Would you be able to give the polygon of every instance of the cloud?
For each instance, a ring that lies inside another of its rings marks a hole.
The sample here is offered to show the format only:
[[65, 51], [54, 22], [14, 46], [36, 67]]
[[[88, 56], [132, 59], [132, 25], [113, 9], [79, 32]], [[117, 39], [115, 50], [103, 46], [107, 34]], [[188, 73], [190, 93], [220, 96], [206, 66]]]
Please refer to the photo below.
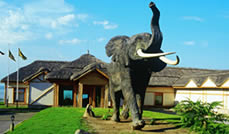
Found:
[[16, 11], [10, 10], [3, 16], [0, 16], [1, 20], [0, 18], [0, 45], [7, 45], [8, 43], [12, 44], [16, 44], [18, 42], [24, 41], [26, 40], [33, 39], [32, 34], [29, 30], [29, 26], [27, 21], [26, 23], [26, 18], [22, 11], [19, 9], [14, 10]]
[[85, 21], [88, 17], [90, 15], [86, 14], [78, 14], [77, 13], [76, 18], [82, 21]]
[[75, 17], [75, 15], [73, 14], [67, 14], [69, 15], [62, 16], [58, 18], [57, 19], [52, 21], [51, 23], [51, 27], [53, 28], [57, 28], [57, 26], [64, 25], [68, 25]]
[[203, 22], [205, 20], [203, 18], [196, 16], [184, 16], [183, 19], [185, 20], [189, 20], [194, 21]]
[[85, 40], [81, 40], [77, 38], [74, 38], [70, 40], [59, 40], [59, 44], [63, 45], [72, 44], [73, 45], [80, 44], [84, 42], [85, 42]]
[[110, 22], [106, 20], [102, 21], [93, 21], [93, 24], [96, 25], [101, 25], [105, 28], [103, 29], [109, 30], [118, 28], [118, 25], [116, 24], [110, 24]]
[[103, 37], [99, 38], [96, 40], [99, 42], [103, 42], [107, 39]]
[[84, 13], [74, 14], [74, 8], [64, 0], [50, 0], [28, 1], [23, 1], [19, 6], [15, 5], [11, 2], [4, 2], [0, 0], [0, 13], [1, 11], [0, 18], [0, 45], [4, 45], [9, 43], [14, 44], [28, 40], [40, 39], [45, 37], [47, 39], [53, 39], [53, 34], [58, 35], [68, 34], [73, 31], [73, 27], [79, 27], [79, 21], [84, 21], [90, 16]]
[[71, 14], [69, 14], [64, 16], [63, 16], [57, 19], [58, 23], [65, 25], [67, 24], [75, 18], [75, 15]]
[[195, 41], [186, 41], [185, 40], [184, 45], [191, 46], [195, 45], [196, 44]]
[[73, 12], [74, 10], [74, 8], [72, 6], [65, 2], [65, 0], [40, 0], [38, 1], [32, 1], [25, 3], [24, 7], [26, 14], [35, 14], [39, 15], [38, 14], [43, 16], [47, 15], [48, 16], [50, 14], [57, 14]]
[[53, 35], [52, 33], [47, 33], [46, 35], [45, 33], [45, 38], [48, 39], [52, 39]]

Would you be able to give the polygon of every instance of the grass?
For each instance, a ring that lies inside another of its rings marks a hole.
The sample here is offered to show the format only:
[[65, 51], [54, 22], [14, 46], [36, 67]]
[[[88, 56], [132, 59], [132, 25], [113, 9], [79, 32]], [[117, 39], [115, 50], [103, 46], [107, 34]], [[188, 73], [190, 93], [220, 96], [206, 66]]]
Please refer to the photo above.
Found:
[[15, 131], [9, 133], [12, 134], [60, 134], [72, 134], [78, 129], [82, 129], [87, 131], [88, 129], [87, 125], [83, 122], [82, 117], [84, 110], [83, 108], [66, 108], [62, 107], [64, 108], [48, 108], [38, 113], [31, 118], [16, 126]]
[[[9, 105], [8, 107], [3, 103], [5, 102], [0, 102], [0, 109], [15, 109], [16, 107], [16, 105]], [[25, 105], [18, 105], [18, 108], [22, 109], [27, 108], [29, 107]]]
[[[90, 129], [87, 125], [82, 118], [83, 114], [85, 110], [84, 108], [61, 107], [60, 107], [58, 108], [48, 108], [38, 113], [31, 118], [16, 126], [15, 131], [13, 132], [8, 132], [11, 134], [38, 134], [42, 133], [47, 134], [62, 134], [62, 133], [66, 134], [70, 134], [74, 133], [77, 129], [82, 129], [87, 131]], [[180, 117], [176, 115], [172, 115], [155, 112], [149, 111], [144, 111], [144, 112], [143, 116], [160, 120], [163, 120], [167, 121], [175, 119], [180, 119]], [[112, 109], [94, 108], [93, 110], [96, 116], [100, 116], [101, 118], [105, 113], [109, 116], [111, 116], [113, 111]]]

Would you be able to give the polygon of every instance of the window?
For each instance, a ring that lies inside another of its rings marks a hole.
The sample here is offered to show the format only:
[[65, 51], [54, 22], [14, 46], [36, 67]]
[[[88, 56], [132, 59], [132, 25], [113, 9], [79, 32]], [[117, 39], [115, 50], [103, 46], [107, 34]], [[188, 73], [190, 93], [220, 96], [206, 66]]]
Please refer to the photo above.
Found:
[[158, 106], [162, 106], [163, 104], [163, 93], [155, 93], [155, 105]]
[[[25, 89], [21, 88], [19, 88], [18, 91], [18, 102], [25, 102]], [[14, 89], [14, 102], [16, 102], [16, 91], [17, 91], [15, 87]]]

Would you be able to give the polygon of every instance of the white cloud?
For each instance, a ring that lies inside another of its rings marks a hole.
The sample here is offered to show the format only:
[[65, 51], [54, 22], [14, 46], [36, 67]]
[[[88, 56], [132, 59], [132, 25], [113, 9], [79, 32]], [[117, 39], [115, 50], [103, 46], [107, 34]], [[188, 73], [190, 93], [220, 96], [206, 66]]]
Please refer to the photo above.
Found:
[[110, 30], [108, 29], [115, 29], [119, 26], [115, 24], [111, 25], [106, 25], [105, 24], [104, 29]]
[[[51, 30], [59, 34], [66, 33], [71, 30], [72, 30], [71, 26], [78, 26], [78, 24], [74, 24], [73, 19], [74, 21], [75, 15], [73, 14], [74, 8], [69, 5], [63, 0], [51, 0], [27, 1], [20, 6], [16, 6], [12, 4], [9, 4], [0, 0], [0, 12], [1, 10], [0, 19], [0, 45], [5, 45], [9, 43], [14, 44], [27, 40], [31, 40], [39, 38], [43, 38], [42, 34], [47, 33]], [[47, 34], [44, 36], [48, 39], [51, 39], [53, 35]], [[68, 25], [71, 21], [73, 25]], [[59, 29], [49, 29], [52, 28], [57, 28]], [[84, 16], [78, 16], [82, 18]], [[57, 26], [62, 26], [60, 28]]]
[[48, 16], [49, 14], [53, 14], [68, 13], [73, 11], [74, 9], [73, 7], [65, 2], [65, 0], [40, 0], [38, 1], [31, 1], [25, 4], [24, 7], [26, 14], [38, 14], [43, 16], [47, 15]]
[[62, 16], [58, 18], [57, 19], [52, 21], [51, 23], [51, 27], [53, 28], [57, 28], [57, 26], [64, 25], [68, 25], [75, 17], [75, 15], [73, 14], [67, 14], [69, 15]]
[[48, 39], [52, 39], [53, 35], [52, 33], [47, 33], [46, 35], [45, 33], [45, 38]]
[[81, 40], [77, 38], [74, 38], [70, 40], [59, 40], [59, 44], [63, 45], [72, 44], [77, 45], [75, 44], [80, 44], [84, 42], [85, 42], [85, 40]]
[[88, 18], [88, 14], [78, 14], [77, 13], [76, 18], [82, 21], [84, 21]]
[[71, 14], [69, 14], [64, 16], [63, 16], [57, 19], [58, 23], [65, 25], [67, 24], [75, 18], [75, 15]]
[[203, 22], [205, 20], [203, 18], [196, 16], [184, 16], [183, 19], [186, 20], [190, 20], [194, 21]]
[[99, 42], [103, 42], [107, 39], [103, 37], [99, 38], [96, 40]]
[[7, 14], [4, 14], [4, 16], [0, 16], [1, 20], [0, 18], [0, 45], [7, 45], [8, 43], [13, 44], [30, 39], [33, 39], [32, 34], [29, 30], [28, 32], [29, 27], [27, 24], [25, 16], [21, 10], [19, 9], [14, 10], [16, 11], [9, 10]]
[[114, 29], [118, 28], [118, 25], [116, 24], [110, 24], [110, 22], [106, 20], [102, 21], [94, 21], [93, 24], [96, 25], [102, 25], [104, 28], [105, 29], [107, 30]]
[[96, 25], [108, 25], [110, 23], [106, 20], [102, 21], [94, 21], [93, 24]]
[[191, 46], [195, 45], [196, 44], [195, 41], [186, 41], [185, 40], [184, 45]]

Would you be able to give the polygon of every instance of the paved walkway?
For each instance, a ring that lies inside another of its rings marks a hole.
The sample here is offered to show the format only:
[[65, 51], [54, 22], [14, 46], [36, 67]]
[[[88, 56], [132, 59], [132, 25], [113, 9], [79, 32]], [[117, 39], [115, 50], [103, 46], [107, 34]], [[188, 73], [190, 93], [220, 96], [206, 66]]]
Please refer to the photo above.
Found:
[[[13, 114], [14, 113], [0, 113], [0, 134], [2, 134], [7, 130], [8, 130], [11, 123], [11, 117]], [[30, 118], [35, 114], [38, 112], [29, 112], [27, 113], [15, 113], [14, 115], [15, 117], [15, 125], [21, 122]]]

